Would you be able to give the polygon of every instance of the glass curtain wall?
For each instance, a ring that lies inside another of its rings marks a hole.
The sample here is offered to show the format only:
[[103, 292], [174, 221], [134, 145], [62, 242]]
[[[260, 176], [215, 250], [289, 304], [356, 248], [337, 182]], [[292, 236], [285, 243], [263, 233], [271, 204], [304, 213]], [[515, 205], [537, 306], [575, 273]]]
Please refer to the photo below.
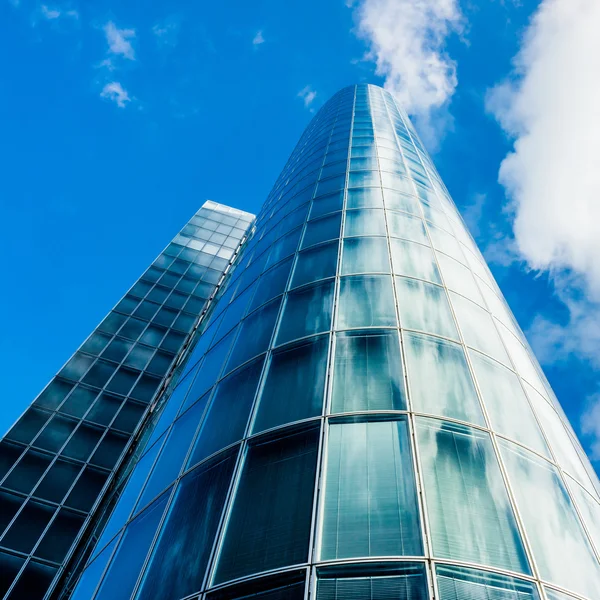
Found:
[[487, 267], [407, 117], [390, 94], [373, 85], [359, 85], [343, 89], [324, 105], [303, 134], [256, 220], [256, 224], [201, 325], [185, 365], [122, 496], [75, 589], [74, 600], [121, 598], [299, 598], [338, 599], [545, 600], [552, 598], [600, 599], [598, 528], [600, 505], [597, 479]]
[[152, 406], [153, 399], [188, 342], [193, 329], [253, 219], [252, 215], [208, 201], [191, 219], [63, 367], [0, 442], [0, 598], [37, 600], [42, 598], [65, 562], [102, 493], [109, 485], [139, 426]]

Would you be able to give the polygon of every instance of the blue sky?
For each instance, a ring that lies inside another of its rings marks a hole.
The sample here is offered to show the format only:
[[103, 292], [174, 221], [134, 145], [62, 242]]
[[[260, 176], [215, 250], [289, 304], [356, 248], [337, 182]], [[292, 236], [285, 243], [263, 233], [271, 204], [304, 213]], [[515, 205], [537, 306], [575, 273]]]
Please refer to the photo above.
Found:
[[489, 1], [425, 0], [417, 5], [409, 0], [322, 0], [141, 3], [129, 0], [88, 2], [0, 0], [0, 87], [2, 194], [3, 311], [5, 315], [0, 342], [4, 388], [0, 430], [6, 429], [180, 227], [207, 198], [256, 213], [311, 115], [340, 87], [362, 81], [388, 86], [412, 113], [443, 178], [473, 232], [522, 328], [526, 331], [563, 406], [590, 453], [600, 458], [599, 366], [600, 269], [593, 259], [598, 247], [598, 175], [588, 176], [585, 166], [600, 159], [600, 145], [587, 131], [600, 121], [598, 102], [584, 102], [586, 79], [597, 71], [600, 48], [589, 26], [600, 20], [595, 0]]

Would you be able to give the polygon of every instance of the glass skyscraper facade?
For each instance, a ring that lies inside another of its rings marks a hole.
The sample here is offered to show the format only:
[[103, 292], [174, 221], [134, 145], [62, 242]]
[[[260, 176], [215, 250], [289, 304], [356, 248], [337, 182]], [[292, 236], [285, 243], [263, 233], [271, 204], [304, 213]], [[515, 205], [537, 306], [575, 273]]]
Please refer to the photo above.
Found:
[[198, 319], [216, 288], [254, 217], [246, 213], [209, 201], [198, 211], [63, 367], [0, 442], [0, 598], [19, 600], [41, 599], [61, 573], [62, 566], [75, 548], [105, 490], [109, 489], [138, 432], [150, 413], [172, 367], [180, 359]]
[[97, 522], [93, 546], [51, 597], [79, 600], [174, 600], [295, 599], [340, 600], [600, 600], [600, 484], [486, 265], [408, 119], [390, 94], [373, 85], [344, 88], [319, 111], [303, 134], [202, 317], [189, 346], [143, 427], [129, 475], [116, 485], [114, 508]]

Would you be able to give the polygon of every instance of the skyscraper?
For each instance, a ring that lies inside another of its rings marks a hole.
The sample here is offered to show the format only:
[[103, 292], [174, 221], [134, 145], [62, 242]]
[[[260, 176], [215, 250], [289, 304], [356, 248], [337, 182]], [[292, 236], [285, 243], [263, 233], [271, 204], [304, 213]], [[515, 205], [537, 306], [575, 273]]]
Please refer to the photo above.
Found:
[[68, 562], [54, 597], [77, 600], [284, 599], [463, 600], [559, 600], [600, 598], [600, 484], [490, 273], [406, 115], [389, 94], [376, 86], [360, 85], [342, 89], [315, 116], [293, 152], [206, 311], [186, 352], [138, 437], [132, 471], [111, 492], [115, 509], [91, 516], [87, 544], [79, 544], [79, 563]]
[[0, 442], [0, 597], [23, 600], [41, 599], [61, 571], [61, 565], [72, 552], [105, 490], [110, 488], [138, 430], [147, 417], [173, 363], [177, 361], [189, 341], [190, 334], [253, 219], [252, 215], [211, 202], [206, 202], [63, 367]]

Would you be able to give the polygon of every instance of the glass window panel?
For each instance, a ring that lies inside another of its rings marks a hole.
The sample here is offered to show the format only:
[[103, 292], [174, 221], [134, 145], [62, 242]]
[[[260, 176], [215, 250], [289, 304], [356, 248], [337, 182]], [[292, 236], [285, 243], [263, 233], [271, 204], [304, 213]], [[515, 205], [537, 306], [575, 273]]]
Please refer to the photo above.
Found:
[[30, 443], [32, 439], [36, 436], [52, 414], [48, 412], [43, 411], [33, 408], [29, 408], [6, 435], [6, 438], [26, 444]]
[[320, 571], [317, 583], [317, 600], [429, 600], [427, 577], [423, 564], [403, 563], [398, 563], [385, 567], [375, 565], [371, 567], [363, 566], [324, 569]]
[[395, 274], [418, 278], [437, 283], [441, 283], [441, 281], [432, 250], [428, 247], [415, 243], [393, 238], [391, 238], [390, 243], [392, 256], [393, 270]]
[[173, 481], [177, 479], [204, 410], [203, 403], [198, 402], [193, 406], [174, 423], [166, 442], [148, 480], [139, 500], [136, 511], [148, 503]]
[[572, 496], [586, 526], [590, 537], [597, 550], [600, 550], [600, 503], [588, 493], [570, 477], [566, 477], [567, 484]]
[[505, 364], [510, 364], [508, 357], [491, 317], [489, 313], [472, 302], [452, 292], [450, 294], [453, 308], [466, 344], [487, 354]]
[[515, 373], [505, 368], [496, 362], [474, 351], [469, 351], [475, 374], [492, 427], [497, 433], [511, 438], [525, 445], [529, 446], [538, 452], [548, 456], [548, 450], [540, 429], [527, 398]]
[[542, 428], [548, 440], [550, 447], [559, 465], [582, 484], [582, 485], [592, 493], [594, 488], [574, 446], [560, 418], [554, 409], [530, 386], [525, 384], [527, 393], [532, 403], [535, 412], [540, 420]]
[[[418, 215], [420, 214], [417, 200], [412, 196], [396, 191], [388, 189], [383, 190], [385, 208], [389, 210], [394, 210], [406, 212]], [[408, 193], [413, 194], [412, 190]]]
[[410, 395], [414, 411], [440, 415], [484, 425], [484, 421], [482, 412], [469, 369], [465, 357], [463, 349], [460, 345], [429, 336], [410, 333], [404, 333], [404, 350], [406, 357]]
[[542, 578], [586, 596], [593, 597], [597, 595], [600, 578], [600, 567], [594, 556], [564, 485], [554, 467], [542, 459], [504, 440], [498, 439], [499, 445], [520, 514], [533, 551], [534, 557]]
[[59, 563], [63, 561], [80, 529], [85, 519], [83, 516], [71, 511], [65, 509], [61, 509], [43, 537], [35, 552], [35, 556], [47, 560]]
[[55, 508], [35, 501], [29, 500], [25, 505], [4, 536], [1, 544], [18, 552], [22, 552], [26, 554], [30, 553], [53, 516]]
[[226, 587], [207, 594], [206, 599], [209, 600], [304, 600], [304, 595], [306, 575], [304, 571], [293, 571], [273, 576], [259, 578], [235, 585]]
[[333, 282], [326, 282], [289, 293], [286, 300], [277, 337], [278, 344], [325, 331], [330, 330], [333, 307], [333, 295], [334, 287]]
[[408, 432], [406, 421], [402, 420], [358, 423], [332, 424], [329, 429], [321, 552], [321, 560], [329, 560], [354, 557], [409, 555], [415, 556], [423, 554], [419, 521], [419, 513]]
[[121, 434], [109, 431], [105, 436], [92, 456], [90, 462], [98, 466], [111, 469], [115, 466], [125, 447], [130, 438]]
[[395, 277], [395, 282], [400, 315], [400, 323], [403, 328], [419, 330], [451, 338], [458, 339], [458, 333], [445, 291], [442, 287], [421, 281], [402, 277]]
[[353, 210], [346, 212], [344, 235], [346, 237], [368, 235], [386, 235], [386, 228], [383, 210], [367, 209]]
[[321, 245], [299, 253], [294, 271], [291, 287], [296, 287], [308, 283], [336, 275], [339, 243], [337, 241], [330, 243]]
[[348, 179], [348, 187], [350, 188], [354, 187], [373, 186], [381, 186], [379, 172], [377, 171], [357, 171], [355, 172], [350, 172]]
[[24, 502], [25, 502], [25, 498], [22, 497], [15, 494], [9, 493], [3, 490], [0, 490], [0, 531], [3, 533], [6, 527], [12, 520]]
[[578, 600], [574, 596], [552, 589], [548, 588], [547, 586], [543, 586], [548, 600]]
[[309, 342], [279, 350], [272, 355], [261, 396], [253, 431], [258, 432], [272, 427], [322, 414], [329, 336], [323, 336]]
[[195, 464], [217, 451], [241, 439], [244, 435], [264, 362], [264, 358], [260, 358], [230, 375], [219, 383], [209, 408], [203, 422], [194, 448], [188, 466]]
[[390, 276], [356, 276], [340, 278], [340, 290], [339, 309], [337, 321], [337, 329], [364, 327], [391, 326], [397, 325], [394, 299]]
[[94, 361], [93, 357], [88, 356], [81, 354], [78, 352], [70, 359], [60, 372], [59, 375], [68, 379], [77, 380], [81, 378]]
[[191, 386], [190, 390], [182, 407], [182, 411], [204, 395], [215, 383], [219, 379], [223, 364], [227, 356], [236, 332], [234, 330], [210, 350], [203, 361]]
[[434, 556], [498, 567], [518, 572], [529, 573], [527, 562], [505, 486], [489, 435], [484, 432], [459, 425], [427, 418], [416, 418], [417, 436]]
[[442, 229], [437, 228], [430, 224], [428, 226], [429, 234], [434, 248], [439, 251], [444, 253], [453, 258], [461, 263], [466, 264], [466, 259], [463, 254], [458, 242], [453, 236]]
[[302, 241], [301, 248], [305, 248], [315, 244], [334, 239], [338, 239], [340, 234], [341, 220], [341, 212], [317, 220], [311, 221], [307, 223], [304, 235]]
[[383, 197], [381, 188], [374, 188], [352, 189], [348, 190], [347, 194], [346, 209], [367, 208], [383, 208]]
[[193, 471], [182, 479], [148, 567], [138, 596], [139, 600], [152, 600], [156, 598], [180, 598], [200, 590], [229, 486], [236, 460], [236, 454], [228, 452]]
[[54, 379], [49, 384], [39, 395], [35, 402], [36, 406], [52, 409], [57, 408], [74, 386], [73, 384], [59, 379]]
[[437, 583], [441, 600], [539, 600], [537, 589], [534, 583], [494, 573], [456, 566], [443, 566], [439, 565], [436, 567]]
[[269, 346], [278, 314], [281, 301], [281, 297], [255, 311], [242, 322], [239, 335], [234, 345], [225, 371], [227, 372], [251, 358], [267, 350]]
[[87, 512], [92, 508], [99, 496], [109, 474], [108, 472], [89, 466], [83, 472], [67, 498], [65, 503], [70, 507]]
[[458, 262], [442, 254], [438, 254], [438, 260], [445, 284], [448, 288], [460, 294], [482, 306], [484, 306], [481, 294], [469, 269], [462, 265]]
[[[249, 448], [226, 531], [217, 566], [215, 580], [219, 583], [254, 573], [305, 562], [308, 554], [319, 428], [312, 429], [282, 438], [257, 444]], [[256, 495], [256, 490], [261, 490], [260, 497]]]
[[167, 503], [169, 493], [166, 493], [128, 525], [119, 548], [114, 556], [110, 567], [94, 600], [113, 600], [117, 598], [128, 598], [133, 591], [142, 567]]
[[95, 590], [107, 564], [112, 554], [116, 541], [113, 541], [94, 561], [87, 566], [78, 582], [70, 600], [90, 600], [93, 596]]
[[[285, 291], [286, 286], [291, 268], [293, 259], [291, 258], [268, 270], [259, 280], [256, 289], [248, 310], [251, 311]], [[236, 301], [238, 303], [239, 297]]]
[[111, 421], [121, 406], [123, 399], [106, 393], [101, 393], [98, 398], [86, 416], [86, 420], [92, 421], [102, 425], [108, 425]]
[[403, 371], [398, 333], [394, 331], [371, 332], [355, 331], [336, 334], [334, 375], [331, 412], [336, 413], [372, 410], [406, 410], [406, 402]]
[[13, 469], [4, 482], [4, 486], [14, 490], [29, 494], [49, 466], [52, 460], [52, 456], [29, 448], [24, 455]]
[[390, 272], [389, 252], [386, 238], [380, 237], [362, 237], [358, 238], [345, 239], [343, 249], [342, 274], [365, 273], [379, 272], [388, 273]]
[[102, 549], [106, 543], [110, 541], [117, 532], [126, 522], [135, 504], [142, 487], [144, 483], [165, 438], [152, 446], [142, 457], [137, 463], [127, 482], [95, 548], [97, 550]]
[[310, 212], [310, 218], [311, 220], [323, 215], [341, 210], [343, 205], [343, 192], [338, 192], [328, 196], [324, 196], [317, 199], [313, 200]]
[[420, 218], [414, 217], [406, 214], [390, 211], [386, 211], [389, 233], [390, 237], [397, 237], [424, 244], [429, 246], [429, 242], [423, 222]]
[[34, 495], [41, 499], [53, 502], [60, 503], [69, 489], [70, 489], [81, 469], [81, 465], [61, 460], [57, 460], [49, 470], [35, 490]]
[[55, 576], [58, 569], [35, 561], [30, 561], [25, 568], [18, 581], [10, 593], [9, 600], [19, 600], [23, 599], [32, 600], [42, 600]]

